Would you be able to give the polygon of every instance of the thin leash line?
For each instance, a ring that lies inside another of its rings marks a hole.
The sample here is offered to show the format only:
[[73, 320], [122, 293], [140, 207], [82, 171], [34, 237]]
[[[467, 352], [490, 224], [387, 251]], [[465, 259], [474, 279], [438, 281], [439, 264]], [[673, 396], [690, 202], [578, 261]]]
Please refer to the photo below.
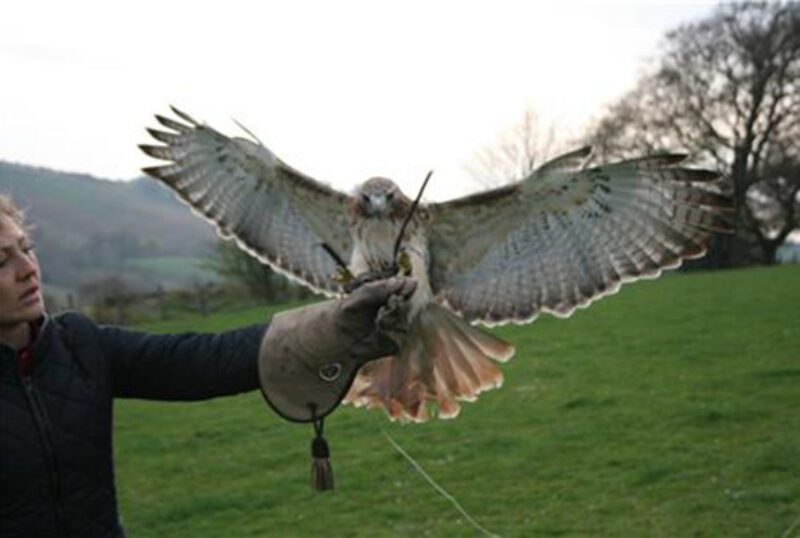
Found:
[[[791, 532], [797, 528], [800, 524], [800, 518], [799, 518], [783, 533], [782, 538], [791, 538]], [[800, 534], [797, 535], [800, 536]]]
[[399, 452], [427, 482], [439, 493], [449, 501], [466, 519], [472, 526], [486, 536], [493, 538], [500, 538], [500, 536], [491, 532], [477, 522], [462, 506], [455, 498], [441, 486], [422, 468], [420, 464], [401, 447], [383, 427], [380, 427], [381, 432], [397, 452]]

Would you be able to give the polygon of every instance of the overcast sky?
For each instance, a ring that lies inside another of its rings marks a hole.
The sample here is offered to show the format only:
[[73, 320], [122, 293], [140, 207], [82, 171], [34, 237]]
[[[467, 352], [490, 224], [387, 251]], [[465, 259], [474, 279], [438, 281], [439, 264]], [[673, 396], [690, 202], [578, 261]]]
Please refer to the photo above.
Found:
[[131, 179], [152, 162], [135, 145], [148, 141], [143, 127], [154, 125], [152, 114], [167, 112], [172, 103], [227, 134], [241, 134], [230, 118], [237, 118], [286, 162], [322, 181], [347, 190], [373, 175], [393, 177], [409, 193], [414, 194], [428, 169], [436, 170], [427, 199], [442, 199], [480, 188], [465, 168], [479, 149], [490, 144], [530, 106], [568, 132], [577, 132], [609, 102], [632, 86], [646, 59], [657, 54], [662, 35], [674, 26], [709, 14], [714, 7], [708, 2], [626, 2], [443, 1], [215, 2], [40, 2], [31, 0], [6, 4], [0, 24], [0, 159], [117, 179]]

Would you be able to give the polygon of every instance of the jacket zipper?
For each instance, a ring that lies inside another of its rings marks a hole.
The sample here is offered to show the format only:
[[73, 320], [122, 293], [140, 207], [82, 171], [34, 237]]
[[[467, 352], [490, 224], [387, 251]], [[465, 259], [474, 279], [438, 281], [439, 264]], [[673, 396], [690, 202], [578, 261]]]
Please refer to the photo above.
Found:
[[22, 381], [27, 399], [43, 443], [50, 477], [51, 492], [54, 500], [57, 526], [61, 535], [66, 536], [67, 534], [64, 523], [63, 504], [61, 496], [60, 476], [58, 470], [56, 455], [52, 443], [50, 422], [45, 408], [34, 385], [30, 374], [23, 374]]

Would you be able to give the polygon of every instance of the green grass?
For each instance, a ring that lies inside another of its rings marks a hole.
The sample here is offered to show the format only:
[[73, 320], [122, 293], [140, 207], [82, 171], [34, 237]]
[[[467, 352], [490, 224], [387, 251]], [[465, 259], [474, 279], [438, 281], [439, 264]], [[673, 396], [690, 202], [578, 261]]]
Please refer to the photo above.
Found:
[[[378, 412], [341, 408], [326, 422], [337, 489], [329, 494], [313, 493], [308, 486], [311, 428], [282, 422], [266, 407], [258, 393], [193, 404], [118, 401], [115, 446], [121, 511], [130, 535], [139, 537], [262, 536], [477, 536], [476, 531], [397, 454], [380, 433], [383, 427], [482, 525], [500, 536], [800, 536], [800, 267], [775, 268], [673, 276], [628, 287], [566, 321], [544, 316], [531, 325], [503, 327], [496, 332], [517, 345], [517, 356], [504, 367], [506, 384], [465, 405], [458, 419], [405, 426], [391, 424]], [[241, 313], [149, 327], [155, 330], [218, 330], [262, 319], [267, 309], [253, 309]]]

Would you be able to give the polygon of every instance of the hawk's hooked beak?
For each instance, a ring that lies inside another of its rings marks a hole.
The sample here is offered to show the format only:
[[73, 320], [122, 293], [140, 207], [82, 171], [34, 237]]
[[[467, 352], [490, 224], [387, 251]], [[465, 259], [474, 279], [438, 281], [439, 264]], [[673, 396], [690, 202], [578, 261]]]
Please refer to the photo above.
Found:
[[385, 213], [388, 206], [387, 197], [383, 194], [376, 194], [370, 196], [370, 204], [373, 210], [373, 213], [379, 215]]

